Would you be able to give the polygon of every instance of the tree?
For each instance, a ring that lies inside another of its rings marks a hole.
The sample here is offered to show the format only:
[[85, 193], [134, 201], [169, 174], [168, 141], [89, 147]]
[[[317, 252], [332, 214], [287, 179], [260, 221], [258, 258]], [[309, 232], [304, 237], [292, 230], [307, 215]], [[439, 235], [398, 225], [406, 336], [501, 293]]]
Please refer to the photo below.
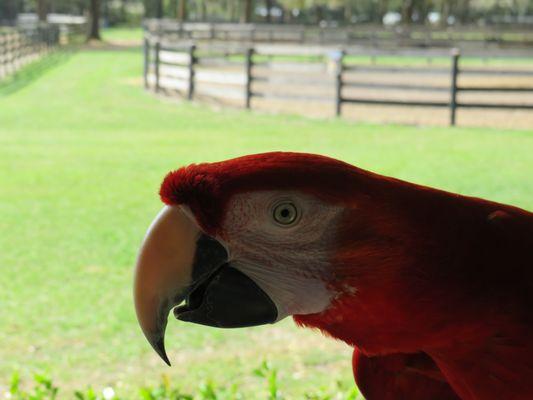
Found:
[[271, 15], [271, 11], [273, 4], [273, 0], [265, 0], [266, 14], [266, 22], [269, 23], [272, 21]]
[[380, 23], [383, 21], [383, 18], [388, 11], [389, 9], [389, 1], [387, 0], [379, 0], [378, 5], [378, 13], [377, 18]]
[[252, 18], [252, 9], [253, 3], [252, 5], [252, 0], [243, 0], [244, 3], [241, 16], [241, 22], [244, 23], [250, 23]]
[[446, 26], [448, 24], [448, 20], [451, 15], [452, 15], [452, 11], [455, 1], [453, 0], [441, 0], [440, 10], [441, 16], [441, 21], [440, 21], [442, 26]]
[[205, 22], [207, 21], [207, 16], [208, 12], [207, 7], [207, 0], [202, 0], [199, 5], [200, 10], [199, 15], [200, 13], [200, 21]]
[[18, 5], [16, 0], [3, 0], [5, 1], [0, 1], [0, 22], [4, 21], [8, 21], [11, 23], [16, 20], [18, 12]]
[[407, 0], [403, 2], [402, 11], [402, 21], [407, 24], [411, 24], [413, 17], [414, 10], [415, 4], [415, 0]]
[[99, 31], [100, 15], [100, 0], [90, 0], [89, 8], [90, 18], [90, 28], [88, 38], [88, 40], [101, 40]]
[[471, 3], [470, 5], [470, 0], [463, 0], [460, 7], [458, 11], [459, 13], [459, 19], [462, 24], [466, 24], [468, 22], [470, 15], [470, 9]]
[[178, 8], [178, 12], [177, 19], [180, 21], [185, 22], [187, 18], [187, 0], [178, 0], [179, 3]]
[[38, 18], [40, 22], [46, 22], [47, 20], [48, 8], [48, 4], [47, 0], [37, 0], [37, 12]]
[[407, 0], [402, 3], [402, 21], [407, 24], [411, 24], [415, 20], [419, 23], [424, 23], [426, 19], [428, 13], [432, 5], [431, 1], [425, 0]]
[[319, 0], [311, 2], [313, 9], [314, 7], [315, 23], [319, 24], [324, 18], [324, 12], [327, 6], [327, 0]]
[[127, 18], [126, 17], [126, 0], [120, 0], [120, 20], [121, 22], [125, 22]]

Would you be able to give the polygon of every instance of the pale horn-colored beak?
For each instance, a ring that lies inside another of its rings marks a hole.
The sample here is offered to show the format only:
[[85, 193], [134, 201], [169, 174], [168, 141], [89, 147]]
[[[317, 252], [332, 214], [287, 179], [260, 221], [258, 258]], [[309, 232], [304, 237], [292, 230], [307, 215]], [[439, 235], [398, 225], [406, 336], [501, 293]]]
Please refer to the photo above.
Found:
[[197, 241], [201, 234], [200, 230], [193, 220], [178, 206], [166, 206], [158, 215], [148, 230], [138, 257], [135, 274], [134, 291], [134, 300], [138, 321], [143, 332], [150, 344], [165, 362], [170, 365], [164, 346], [164, 335], [170, 310], [183, 301], [184, 294], [191, 285], [193, 267]]

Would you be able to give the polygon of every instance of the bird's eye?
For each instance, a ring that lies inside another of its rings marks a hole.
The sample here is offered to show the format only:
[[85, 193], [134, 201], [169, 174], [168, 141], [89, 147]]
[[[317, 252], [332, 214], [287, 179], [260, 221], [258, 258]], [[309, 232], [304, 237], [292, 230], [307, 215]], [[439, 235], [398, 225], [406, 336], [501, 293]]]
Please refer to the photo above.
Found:
[[289, 201], [285, 201], [276, 205], [273, 210], [273, 217], [275, 221], [279, 224], [287, 226], [287, 225], [291, 225], [297, 221], [298, 217], [298, 212], [296, 207], [293, 203]]

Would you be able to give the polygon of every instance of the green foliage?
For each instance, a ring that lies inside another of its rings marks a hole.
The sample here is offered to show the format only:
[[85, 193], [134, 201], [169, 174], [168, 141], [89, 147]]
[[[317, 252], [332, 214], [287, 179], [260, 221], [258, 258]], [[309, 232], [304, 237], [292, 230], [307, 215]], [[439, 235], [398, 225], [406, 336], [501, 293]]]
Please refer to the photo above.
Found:
[[182, 393], [180, 389], [171, 387], [168, 377], [164, 375], [161, 383], [159, 386], [151, 388], [152, 387], [144, 387], [140, 389], [139, 394], [141, 400], [193, 400], [194, 396], [187, 394]]
[[[153, 387], [142, 387], [135, 398], [142, 400], [241, 400], [245, 399], [236, 384], [225, 386], [218, 386], [209, 380], [201, 383], [195, 393], [187, 393], [179, 388], [172, 386], [168, 377], [164, 375], [159, 386]], [[52, 380], [41, 374], [34, 375], [33, 382], [27, 390], [22, 389], [19, 373], [13, 373], [11, 380], [11, 384], [8, 392], [4, 393], [4, 398], [12, 400], [56, 400], [59, 390], [53, 383]], [[258, 394], [257, 398], [268, 400], [284, 400], [289, 399], [282, 396], [277, 378], [279, 372], [265, 360], [260, 366], [252, 371], [252, 375], [263, 379], [268, 390], [267, 395]], [[334, 392], [321, 389], [315, 392], [305, 394], [305, 400], [356, 400], [358, 396], [357, 388], [343, 388], [340, 383]], [[104, 388], [101, 392], [97, 392], [92, 387], [82, 390], [75, 390], [73, 394], [76, 400], [117, 400], [126, 399], [126, 397], [119, 397], [111, 387]]]
[[89, 388], [84, 391], [79, 390], [74, 392], [75, 398], [78, 400], [99, 400], [102, 398], [91, 388]]
[[280, 400], [283, 398], [280, 392], [278, 385], [277, 374], [277, 370], [273, 368], [267, 361], [263, 361], [261, 365], [253, 371], [254, 375], [265, 379], [267, 383], [268, 395], [267, 400]]
[[17, 372], [12, 375], [9, 391], [3, 397], [14, 400], [56, 400], [59, 389], [53, 383], [51, 379], [42, 374], [35, 374], [33, 378], [34, 380], [34, 384], [30, 389], [26, 390], [21, 387], [20, 375]]
[[[447, 15], [454, 15], [464, 22], [471, 22], [493, 16], [524, 16], [533, 11], [533, 2], [526, 0], [501, 1], [493, 0], [462, 1], [452, 0], [413, 0], [409, 1], [391, 0], [280, 0], [271, 2], [284, 10], [283, 21], [291, 20], [291, 10], [298, 10], [297, 22], [316, 23], [320, 17], [329, 20], [348, 22], [351, 17], [358, 21], [368, 21], [379, 22], [386, 11], [405, 12], [406, 5], [411, 5], [413, 11], [425, 16], [430, 11], [440, 11]], [[101, 0], [102, 18], [106, 18], [111, 25], [120, 24], [139, 24], [143, 16], [155, 17], [159, 1], [162, 2], [163, 16], [169, 18], [176, 18], [179, 0]], [[244, 0], [187, 0], [187, 7], [190, 20], [227, 21], [236, 21], [243, 8]], [[18, 12], [35, 12], [38, 0], [1, 0], [0, 5], [0, 20], [4, 17], [9, 20], [15, 18]], [[89, 2], [85, 0], [53, 0], [53, 12], [60, 13], [83, 15], [87, 10]], [[256, 7], [264, 4], [264, 0], [259, 0], [254, 2]], [[253, 19], [260, 22], [263, 18], [256, 14]]]

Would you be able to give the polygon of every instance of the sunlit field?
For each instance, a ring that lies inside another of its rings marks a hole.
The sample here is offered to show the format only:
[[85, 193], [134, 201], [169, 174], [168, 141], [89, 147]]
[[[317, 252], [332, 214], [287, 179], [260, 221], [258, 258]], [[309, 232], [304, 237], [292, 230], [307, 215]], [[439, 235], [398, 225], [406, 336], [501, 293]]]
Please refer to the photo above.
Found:
[[142, 58], [138, 48], [115, 52], [93, 49], [60, 56], [49, 66], [25, 77], [25, 84], [0, 86], [0, 386], [7, 387], [11, 374], [18, 370], [24, 379], [42, 371], [60, 386], [63, 398], [72, 398], [72, 390], [91, 386], [97, 389], [113, 385], [121, 393], [136, 393], [140, 386], [158, 384], [164, 374], [174, 384], [190, 391], [207, 381], [222, 385], [237, 383], [247, 398], [264, 398], [265, 382], [252, 373], [266, 359], [278, 372], [279, 385], [286, 398], [303, 399], [306, 392], [352, 388], [351, 349], [316, 332], [296, 328], [290, 319], [277, 325], [239, 330], [218, 330], [170, 320], [166, 344], [173, 367], [168, 369], [149, 347], [137, 325], [132, 302], [132, 268], [141, 239], [150, 221], [162, 206], [156, 192], [165, 173], [183, 164], [224, 159], [245, 154], [276, 150], [312, 152], [332, 156], [376, 172], [464, 194], [479, 196], [533, 210], [533, 129], [526, 131], [356, 124], [336, 119], [314, 119], [214, 109], [204, 105], [178, 102], [146, 93], [141, 86]]

